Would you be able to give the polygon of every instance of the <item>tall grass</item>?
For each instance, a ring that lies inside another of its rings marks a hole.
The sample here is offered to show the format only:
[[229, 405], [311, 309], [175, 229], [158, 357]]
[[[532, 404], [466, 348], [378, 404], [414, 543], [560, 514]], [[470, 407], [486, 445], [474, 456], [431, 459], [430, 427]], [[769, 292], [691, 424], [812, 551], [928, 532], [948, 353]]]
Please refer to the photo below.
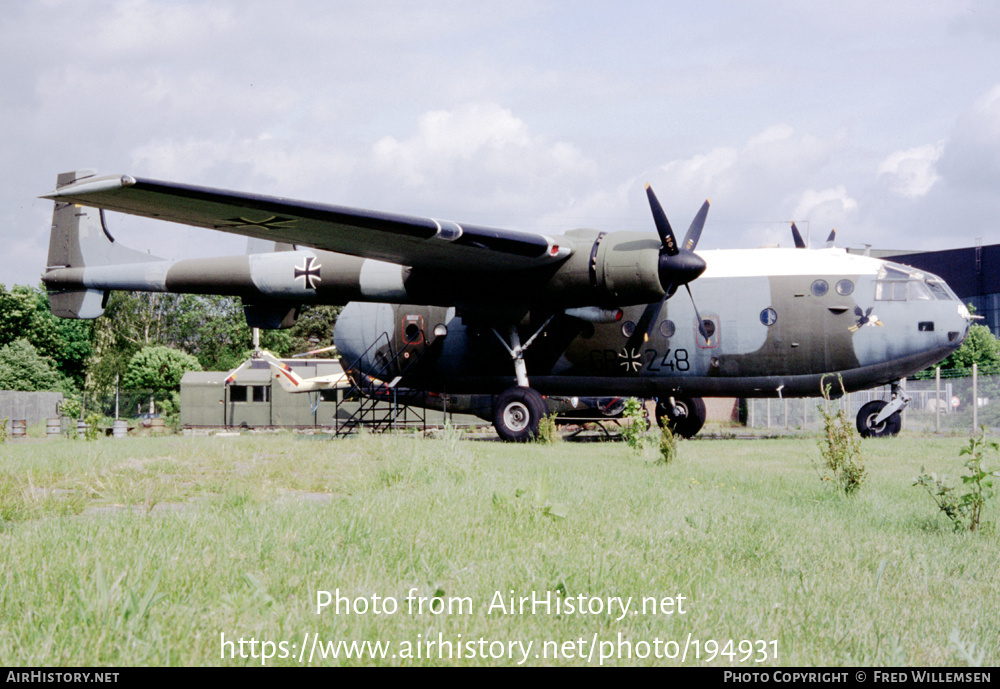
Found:
[[[260, 658], [221, 657], [221, 637], [301, 645], [306, 631], [325, 640], [388, 640], [396, 646], [419, 639], [542, 641], [653, 640], [773, 640], [778, 654], [764, 665], [932, 665], [1000, 662], [1000, 543], [995, 525], [959, 535], [911, 483], [920, 468], [954, 473], [962, 438], [863, 441], [868, 477], [864, 490], [851, 497], [820, 481], [813, 466], [818, 452], [814, 439], [682, 442], [672, 464], [657, 463], [654, 448], [639, 456], [622, 443], [503, 444], [494, 442], [388, 436], [322, 442], [286, 437], [132, 439], [91, 443], [60, 441], [4, 445], [0, 481], [0, 654], [10, 665], [260, 665]], [[515, 614], [486, 613], [492, 599], [538, 595], [674, 598], [683, 596], [684, 614]], [[351, 599], [394, 598], [402, 606], [411, 591], [430, 602], [472, 599], [472, 614], [386, 614], [315, 611], [318, 591], [336, 591]], [[314, 664], [516, 664], [517, 657], [503, 658], [314, 660]], [[604, 664], [680, 664], [680, 660], [613, 657]], [[585, 665], [583, 658], [531, 659], [528, 664]], [[296, 658], [272, 658], [267, 664], [298, 664]], [[718, 654], [710, 664], [740, 665]], [[708, 664], [704, 651], [700, 660], [689, 655], [685, 664]], [[984, 518], [1000, 519], [995, 503]]]

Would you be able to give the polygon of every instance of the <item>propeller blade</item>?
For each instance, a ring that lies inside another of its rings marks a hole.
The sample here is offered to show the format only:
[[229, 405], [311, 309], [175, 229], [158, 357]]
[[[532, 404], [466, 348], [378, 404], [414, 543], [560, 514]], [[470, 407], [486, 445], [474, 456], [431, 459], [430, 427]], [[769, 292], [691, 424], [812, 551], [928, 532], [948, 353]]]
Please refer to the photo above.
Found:
[[660, 313], [665, 302], [669, 297], [669, 293], [665, 293], [664, 297], [658, 302], [652, 313], [651, 318], [648, 324], [645, 324], [643, 336], [643, 343], [648, 342], [651, 334], [653, 330], [657, 325]]
[[299, 358], [336, 349], [335, 345], [330, 346], [312, 350], [294, 355], [292, 358]]
[[710, 204], [710, 200], [706, 199], [689, 227], [681, 246], [681, 251], [693, 251], [699, 240], [705, 223]]
[[664, 252], [669, 256], [677, 255], [679, 252], [674, 234], [661, 205], [648, 182], [646, 185], [646, 191], [657, 231], [661, 240], [661, 244]]
[[791, 229], [795, 246], [797, 248], [802, 249], [807, 247], [794, 221], [791, 224]]
[[707, 343], [709, 339], [709, 334], [708, 334], [703, 321], [698, 310], [689, 285], [685, 284], [695, 312], [698, 323], [699, 332]]

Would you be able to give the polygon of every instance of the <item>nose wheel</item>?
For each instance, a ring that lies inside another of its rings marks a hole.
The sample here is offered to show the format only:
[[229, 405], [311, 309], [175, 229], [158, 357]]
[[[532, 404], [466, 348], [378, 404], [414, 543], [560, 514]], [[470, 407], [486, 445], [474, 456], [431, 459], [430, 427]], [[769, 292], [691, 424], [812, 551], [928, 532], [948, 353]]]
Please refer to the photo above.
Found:
[[877, 400], [869, 402], [862, 406], [857, 416], [856, 424], [859, 434], [863, 437], [885, 437], [898, 435], [902, 426], [902, 420], [900, 412], [906, 407], [911, 398], [903, 388], [899, 381], [895, 381], [891, 385], [890, 401]]
[[888, 403], [882, 400], [870, 401], [862, 406], [858, 414], [856, 423], [859, 434], [863, 437], [883, 437], [894, 436], [898, 434], [902, 426], [901, 416], [898, 411], [890, 414], [880, 421], [879, 417]]

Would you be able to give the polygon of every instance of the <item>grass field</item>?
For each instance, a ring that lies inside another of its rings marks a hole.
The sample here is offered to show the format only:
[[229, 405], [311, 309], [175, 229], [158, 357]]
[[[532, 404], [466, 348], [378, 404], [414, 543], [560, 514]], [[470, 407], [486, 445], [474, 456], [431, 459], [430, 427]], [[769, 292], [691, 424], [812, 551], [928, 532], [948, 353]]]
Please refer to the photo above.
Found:
[[[958, 477], [963, 438], [903, 438], [863, 443], [869, 478], [858, 494], [847, 499], [818, 475], [815, 439], [682, 441], [678, 460], [666, 467], [618, 442], [512, 446], [445, 433], [437, 439], [387, 435], [326, 442], [293, 435], [84, 441], [25, 441], [0, 444], [0, 655], [8, 665], [593, 665], [831, 666], [1000, 664], [1000, 537], [993, 523], [974, 534], [956, 533], [925, 492], [910, 485], [922, 467]], [[1000, 521], [1000, 500], [992, 500], [985, 519]]]

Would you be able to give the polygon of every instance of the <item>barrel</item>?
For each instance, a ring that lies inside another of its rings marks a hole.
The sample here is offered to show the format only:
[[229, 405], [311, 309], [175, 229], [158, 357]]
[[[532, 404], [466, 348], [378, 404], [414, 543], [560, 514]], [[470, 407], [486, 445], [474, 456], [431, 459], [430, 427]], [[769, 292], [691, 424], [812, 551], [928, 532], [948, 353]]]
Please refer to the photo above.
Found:
[[150, 429], [151, 435], [156, 436], [163, 435], [165, 432], [165, 423], [163, 418], [151, 418], [151, 424]]
[[11, 421], [11, 434], [13, 438], [26, 438], [26, 433], [27, 424], [26, 420], [21, 420], [15, 419]]
[[127, 421], [123, 420], [115, 420], [113, 423], [113, 438], [118, 439], [125, 438], [128, 432]]
[[58, 438], [61, 432], [61, 422], [59, 418], [48, 418], [46, 421], [46, 438], [49, 439]]

